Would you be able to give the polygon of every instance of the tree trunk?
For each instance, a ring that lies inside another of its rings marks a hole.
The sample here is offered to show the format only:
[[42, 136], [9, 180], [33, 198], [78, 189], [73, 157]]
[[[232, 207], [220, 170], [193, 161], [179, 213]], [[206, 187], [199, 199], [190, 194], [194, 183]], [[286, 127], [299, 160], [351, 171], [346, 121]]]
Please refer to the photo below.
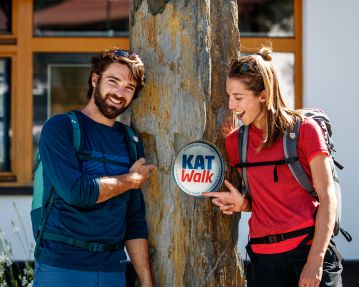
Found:
[[[183, 146], [195, 140], [203, 139], [215, 144], [225, 156], [224, 139], [226, 124], [232, 116], [228, 109], [228, 98], [225, 91], [225, 80], [228, 66], [231, 59], [239, 55], [239, 34], [237, 26], [237, 2], [230, 0], [171, 0], [133, 0], [131, 4], [130, 29], [131, 49], [137, 52], [145, 62], [147, 82], [138, 100], [134, 101], [132, 107], [133, 115], [132, 122], [144, 141], [147, 160], [155, 164], [157, 169], [143, 190], [146, 203], [152, 271], [156, 286], [217, 286], [244, 286], [243, 270], [236, 246], [239, 216], [224, 216], [211, 203], [209, 199], [195, 198], [179, 190], [172, 176], [171, 169], [176, 155]], [[227, 171], [226, 178], [233, 179], [233, 174]]]

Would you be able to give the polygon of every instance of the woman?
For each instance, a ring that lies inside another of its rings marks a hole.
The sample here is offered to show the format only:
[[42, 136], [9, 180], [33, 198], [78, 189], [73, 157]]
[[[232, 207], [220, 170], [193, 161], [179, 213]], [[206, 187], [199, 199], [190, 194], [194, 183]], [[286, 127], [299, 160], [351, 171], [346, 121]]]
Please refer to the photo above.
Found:
[[[234, 212], [251, 211], [252, 213], [249, 223], [250, 231], [250, 239], [247, 249], [250, 256], [255, 279], [256, 286], [274, 286], [279, 287], [298, 286], [302, 287], [331, 286], [341, 286], [341, 276], [342, 266], [334, 248], [328, 248], [334, 226], [336, 207], [336, 199], [329, 161], [329, 155], [321, 129], [314, 120], [302, 117], [300, 113], [286, 107], [281, 95], [276, 73], [271, 62], [271, 50], [263, 47], [257, 54], [236, 60], [231, 64], [226, 83], [226, 88], [229, 98], [229, 108], [248, 129], [248, 147], [246, 161], [252, 163], [284, 160], [283, 135], [287, 129], [292, 129], [297, 121], [301, 120], [298, 142], [298, 158], [315, 187], [319, 202], [306, 192], [292, 175], [287, 164], [250, 167], [246, 168], [247, 179], [250, 191], [245, 197], [229, 182], [224, 180], [229, 192], [204, 193], [203, 195], [213, 198], [212, 202], [226, 215]], [[226, 139], [226, 149], [231, 165], [236, 167], [240, 162], [238, 152], [238, 128], [229, 134]]]

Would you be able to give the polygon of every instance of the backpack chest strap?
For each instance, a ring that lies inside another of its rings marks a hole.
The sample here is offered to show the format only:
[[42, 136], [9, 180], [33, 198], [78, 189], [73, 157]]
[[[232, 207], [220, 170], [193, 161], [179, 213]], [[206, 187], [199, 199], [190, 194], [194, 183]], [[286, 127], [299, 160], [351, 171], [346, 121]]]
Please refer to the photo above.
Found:
[[131, 167], [130, 163], [122, 161], [120, 161], [109, 159], [104, 158], [100, 156], [91, 155], [91, 153], [87, 151], [83, 151], [77, 155], [79, 160], [86, 161], [94, 161], [112, 164], [120, 166], [129, 168]]
[[236, 168], [240, 168], [247, 167], [245, 168], [253, 167], [264, 166], [275, 165], [292, 164], [298, 160], [298, 157], [291, 157], [293, 158], [288, 158], [280, 160], [271, 161], [255, 162], [245, 162], [239, 163], [235, 165]]
[[298, 157], [289, 157], [291, 158], [287, 158], [280, 160], [273, 161], [253, 162], [245, 162], [239, 163], [234, 166], [237, 168], [241, 168], [243, 172], [246, 168], [262, 166], [274, 166], [273, 174], [273, 178], [274, 182], [278, 182], [278, 177], [277, 166], [279, 165], [283, 165], [285, 164], [290, 165], [298, 161]]

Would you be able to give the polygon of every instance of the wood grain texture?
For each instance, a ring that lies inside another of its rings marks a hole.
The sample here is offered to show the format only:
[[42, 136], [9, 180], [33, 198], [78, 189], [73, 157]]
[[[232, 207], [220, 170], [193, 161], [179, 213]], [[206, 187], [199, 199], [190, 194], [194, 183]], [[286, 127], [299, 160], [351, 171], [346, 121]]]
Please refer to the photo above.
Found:
[[[157, 7], [152, 6], [157, 1], [137, 0], [131, 2], [130, 31], [130, 41], [131, 49], [139, 54], [145, 63], [147, 83], [139, 98], [132, 105], [132, 122], [144, 141], [147, 160], [157, 165], [157, 170], [143, 189], [146, 203], [152, 270], [156, 286], [244, 286], [243, 271], [236, 246], [239, 216], [225, 216], [212, 206], [210, 200], [192, 197], [180, 191], [172, 176], [171, 169], [176, 155], [183, 146], [195, 140], [207, 140], [218, 146], [224, 155], [224, 138], [231, 116], [225, 91], [225, 80], [228, 66], [232, 58], [239, 56], [239, 34], [237, 26], [237, 1], [224, 0], [206, 1], [191, 1], [185, 0], [159, 1]], [[233, 179], [233, 174], [227, 170], [226, 178]]]

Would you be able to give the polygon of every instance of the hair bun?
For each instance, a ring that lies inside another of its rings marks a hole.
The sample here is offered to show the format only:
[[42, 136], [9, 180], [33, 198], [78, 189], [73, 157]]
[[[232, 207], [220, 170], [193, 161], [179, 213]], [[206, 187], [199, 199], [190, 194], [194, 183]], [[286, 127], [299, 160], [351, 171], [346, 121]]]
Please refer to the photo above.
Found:
[[272, 59], [272, 52], [271, 48], [266, 47], [262, 47], [258, 52], [257, 54], [261, 56], [265, 61], [271, 61]]

